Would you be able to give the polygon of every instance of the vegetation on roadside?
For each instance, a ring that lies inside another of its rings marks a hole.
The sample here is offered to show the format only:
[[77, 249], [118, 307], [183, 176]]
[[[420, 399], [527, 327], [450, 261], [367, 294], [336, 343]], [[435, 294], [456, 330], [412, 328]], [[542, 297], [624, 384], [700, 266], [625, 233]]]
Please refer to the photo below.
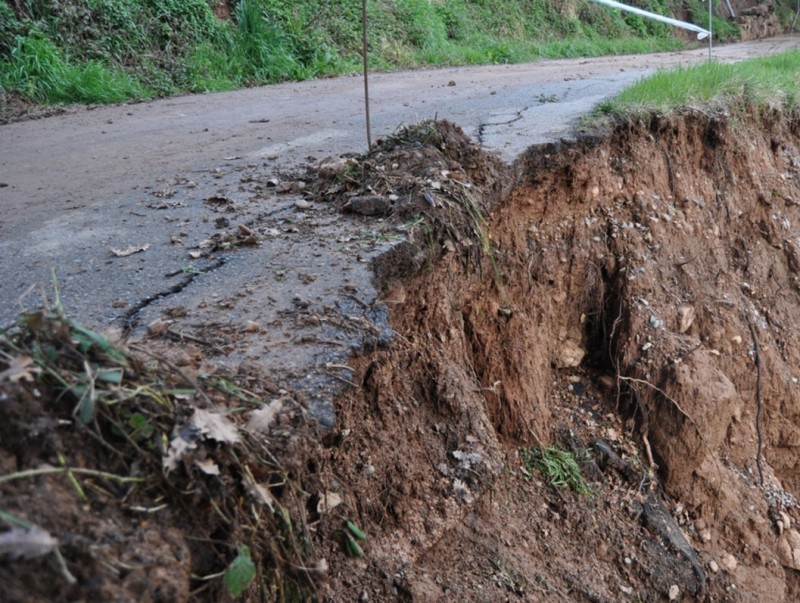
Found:
[[712, 61], [696, 66], [662, 70], [626, 89], [615, 98], [601, 104], [595, 112], [593, 120], [609, 115], [622, 116], [654, 111], [667, 112], [685, 106], [699, 105], [711, 107], [762, 106], [766, 105], [796, 108], [800, 105], [800, 51], [790, 51], [776, 55], [748, 60], [733, 65]]
[[[144, 513], [165, 534], [179, 527], [191, 547], [191, 584], [195, 600], [202, 591], [207, 601], [248, 594], [248, 601], [267, 591], [277, 600], [311, 600], [326, 566], [316, 564], [302, 505], [298, 506], [298, 485], [275, 459], [280, 447], [264, 435], [281, 407], [222, 378], [190, 377], [172, 363], [143, 348], [127, 349], [66, 317], [56, 291], [56, 305], [23, 314], [15, 327], [0, 332], [0, 458], [16, 460], [0, 468], [0, 558], [6, 561], [52, 558], [50, 566], [15, 564], [12, 573], [21, 584], [37, 575], [35, 590], [28, 593], [30, 599], [63, 600], [63, 591], [77, 582], [94, 594], [87, 581], [123, 592], [125, 587], [108, 579], [104, 569], [117, 567], [113, 550], [104, 547], [102, 556], [88, 551], [96, 546], [94, 527], [99, 522], [120, 526]], [[183, 560], [165, 556], [164, 572], [153, 577], [152, 589], [171, 601], [176, 591], [168, 590], [170, 572]], [[115, 539], [126, 539], [126, 546], [147, 558], [155, 544], [139, 542], [120, 527]], [[189, 587], [189, 573], [177, 581], [179, 591]], [[71, 501], [79, 502], [82, 514], [77, 524]], [[53, 485], [68, 484], [66, 492]]]
[[[289, 3], [278, 0], [68, 0], [56, 3], [40, 0], [10, 0], [0, 3], [0, 92], [14, 92], [38, 103], [107, 102], [167, 95], [185, 91], [210, 91], [355, 71], [361, 60], [361, 3], [344, 0], [299, 0]], [[680, 48], [684, 43], [669, 26], [583, 0], [556, 2], [548, 0], [368, 0], [370, 62], [374, 68], [384, 70], [432, 65], [515, 63], [535, 59], [653, 51]], [[702, 25], [707, 18], [704, 1], [640, 0], [632, 2], [655, 12], [690, 17]], [[736, 26], [715, 18], [715, 30], [729, 39], [737, 36]]]

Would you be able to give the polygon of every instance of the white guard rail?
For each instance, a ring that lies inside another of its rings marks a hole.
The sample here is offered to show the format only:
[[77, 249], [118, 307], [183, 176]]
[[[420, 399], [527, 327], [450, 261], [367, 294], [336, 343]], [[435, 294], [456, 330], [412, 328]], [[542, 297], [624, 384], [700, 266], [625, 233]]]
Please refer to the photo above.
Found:
[[593, 1], [607, 6], [636, 14], [645, 17], [672, 25], [673, 26], [696, 32], [698, 40], [702, 40], [708, 37], [711, 32], [696, 25], [647, 11], [620, 3], [613, 0], [593, 0]]

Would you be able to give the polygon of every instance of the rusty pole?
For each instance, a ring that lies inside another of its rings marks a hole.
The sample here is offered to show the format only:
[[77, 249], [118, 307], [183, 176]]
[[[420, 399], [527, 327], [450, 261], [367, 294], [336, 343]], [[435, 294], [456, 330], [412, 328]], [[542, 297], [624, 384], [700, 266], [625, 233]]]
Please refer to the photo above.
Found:
[[369, 99], [368, 80], [368, 51], [367, 28], [367, 21], [366, 0], [362, 0], [362, 34], [364, 82], [365, 111], [366, 123], [366, 132], [368, 147], [369, 151], [371, 148], [370, 105]]

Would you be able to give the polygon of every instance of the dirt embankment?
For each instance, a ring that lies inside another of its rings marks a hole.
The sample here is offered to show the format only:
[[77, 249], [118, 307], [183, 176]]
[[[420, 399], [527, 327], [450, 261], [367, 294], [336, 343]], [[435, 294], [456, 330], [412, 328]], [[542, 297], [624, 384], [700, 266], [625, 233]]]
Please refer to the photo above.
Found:
[[[393, 349], [356, 360], [354, 380], [360, 387], [339, 402], [340, 434], [325, 454], [324, 477], [338, 484], [374, 539], [368, 565], [334, 571], [335, 596], [388, 596], [404, 593], [416, 600], [570, 597], [579, 600], [618, 600], [636, 592], [646, 600], [677, 597], [784, 602], [800, 596], [800, 533], [797, 529], [800, 397], [797, 368], [800, 254], [797, 116], [768, 112], [717, 116], [696, 112], [619, 127], [609, 137], [535, 149], [517, 163], [516, 184], [505, 199], [500, 168], [484, 157], [478, 172], [479, 206], [489, 211], [487, 251], [476, 265], [470, 244], [447, 236], [423, 244], [443, 246], [440, 259], [411, 279], [387, 282], [384, 297], [400, 337]], [[592, 473], [596, 498], [556, 495], [528, 480], [518, 447], [554, 443], [566, 447], [602, 449], [602, 438], [637, 470], [638, 479]], [[657, 528], [659, 513], [666, 509], [673, 520]], [[686, 540], [672, 538], [679, 525]]]
[[[373, 264], [382, 295], [373, 305], [388, 307], [395, 338], [387, 347], [362, 349], [351, 362], [350, 389], [337, 400], [334, 429], [313, 433], [306, 410], [285, 390], [253, 381], [235, 384], [223, 380], [192, 404], [238, 407], [228, 418], [187, 408], [183, 390], [171, 390], [145, 418], [124, 415], [125, 406], [97, 412], [96, 437], [72, 428], [73, 400], [44, 400], [38, 388], [25, 385], [27, 368], [4, 356], [1, 379], [18, 378], [3, 394], [0, 466], [16, 480], [1, 482], [2, 511], [37, 522], [59, 538], [75, 584], [64, 585], [64, 567], [47, 561], [0, 561], [0, 592], [6, 599], [106, 597], [121, 600], [219, 600], [227, 596], [217, 574], [237, 556], [233, 543], [250, 545], [259, 575], [244, 595], [250, 600], [270, 599], [259, 583], [290, 599], [315, 590], [322, 601], [666, 600], [787, 601], [800, 597], [799, 354], [800, 288], [800, 122], [797, 115], [766, 110], [732, 115], [692, 112], [622, 125], [605, 135], [533, 149], [510, 167], [481, 151], [450, 123], [425, 123], [384, 141], [367, 157], [325, 161], [307, 188], [309, 196], [405, 237]], [[590, 493], [554, 488], [541, 459], [562, 449], [573, 452]], [[74, 373], [90, 372], [92, 342], [78, 349], [63, 324], [47, 358], [69, 353]], [[131, 489], [121, 477], [153, 465], [158, 475], [165, 455], [176, 461], [165, 481]], [[73, 481], [51, 481], [48, 472], [71, 476], [63, 459], [80, 459], [94, 477], [76, 498]], [[33, 576], [49, 572], [53, 579], [34, 588]], [[148, 419], [163, 441], [142, 434]], [[254, 398], [279, 400], [253, 412]], [[253, 416], [267, 414], [256, 430]]]

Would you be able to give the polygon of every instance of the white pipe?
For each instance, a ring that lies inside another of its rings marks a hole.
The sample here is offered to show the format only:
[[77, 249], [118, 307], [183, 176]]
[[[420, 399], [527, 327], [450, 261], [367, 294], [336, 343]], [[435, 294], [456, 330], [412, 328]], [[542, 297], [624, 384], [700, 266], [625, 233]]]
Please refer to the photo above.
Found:
[[697, 32], [697, 36], [698, 40], [702, 40], [710, 36], [711, 32], [696, 25], [654, 13], [638, 8], [629, 6], [613, 0], [592, 0], [596, 2], [614, 8], [629, 12], [655, 20], [666, 23], [673, 26], [692, 31]]

